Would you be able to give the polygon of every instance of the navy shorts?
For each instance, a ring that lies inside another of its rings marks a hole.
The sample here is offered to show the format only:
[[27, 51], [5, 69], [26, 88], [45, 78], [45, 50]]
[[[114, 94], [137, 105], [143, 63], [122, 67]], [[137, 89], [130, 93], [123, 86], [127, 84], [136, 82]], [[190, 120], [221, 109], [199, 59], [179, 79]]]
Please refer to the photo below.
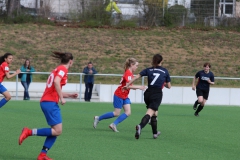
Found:
[[208, 100], [209, 92], [208, 88], [207, 90], [196, 88], [196, 93], [197, 97], [202, 96], [204, 96], [202, 97], [206, 100]]
[[144, 93], [144, 99], [147, 109], [149, 108], [155, 111], [158, 111], [158, 109], [161, 103], [163, 94], [162, 93], [162, 89], [158, 88], [148, 88]]
[[55, 102], [51, 102], [43, 101], [45, 102], [40, 102], [40, 105], [43, 112], [45, 116], [47, 122], [49, 126], [52, 126], [62, 123], [62, 119], [60, 109], [57, 103]]

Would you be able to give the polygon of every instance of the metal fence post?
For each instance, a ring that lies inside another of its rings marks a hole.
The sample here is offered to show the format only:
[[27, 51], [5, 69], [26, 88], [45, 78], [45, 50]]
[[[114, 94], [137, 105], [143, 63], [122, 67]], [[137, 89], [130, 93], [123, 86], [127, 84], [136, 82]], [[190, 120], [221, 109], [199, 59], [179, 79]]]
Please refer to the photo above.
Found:
[[16, 95], [15, 100], [18, 100], [18, 75], [16, 75]]
[[82, 89], [82, 74], [80, 74], [80, 83], [79, 96], [79, 101], [81, 101], [81, 97]]
[[216, 14], [215, 16], [216, 8], [216, 0], [214, 0], [214, 18], [213, 16], [214, 20], [214, 28], [216, 25], [215, 18]]

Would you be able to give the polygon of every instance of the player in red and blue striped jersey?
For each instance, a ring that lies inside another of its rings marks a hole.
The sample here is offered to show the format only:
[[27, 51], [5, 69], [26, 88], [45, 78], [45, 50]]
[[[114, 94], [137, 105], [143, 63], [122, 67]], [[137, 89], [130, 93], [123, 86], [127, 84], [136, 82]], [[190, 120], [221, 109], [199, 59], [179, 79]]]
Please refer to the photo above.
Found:
[[61, 60], [61, 64], [56, 68], [54, 69], [48, 78], [45, 90], [42, 97], [40, 101], [40, 105], [43, 112], [45, 116], [47, 122], [49, 126], [52, 126], [49, 128], [31, 129], [24, 127], [19, 138], [19, 145], [21, 145], [24, 140], [29, 136], [45, 136], [46, 138], [45, 142], [41, 151], [37, 159], [40, 160], [52, 160], [47, 155], [48, 150], [52, 147], [57, 137], [57, 136], [61, 135], [62, 131], [62, 119], [61, 115], [60, 108], [58, 105], [59, 99], [61, 103], [63, 106], [66, 102], [67, 101], [63, 98], [77, 98], [78, 94], [74, 93], [66, 93], [62, 92], [62, 86], [64, 86], [67, 82], [67, 76], [68, 70], [73, 64], [73, 57], [71, 53], [69, 53], [53, 52], [53, 57]]
[[[110, 127], [114, 132], [118, 132], [117, 128], [116, 126], [127, 118], [131, 113], [131, 108], [130, 106], [131, 102], [129, 98], [128, 97], [130, 90], [131, 89], [136, 89], [145, 90], [145, 86], [134, 86], [132, 85], [126, 90], [121, 89], [135, 76], [133, 76], [134, 70], [135, 72], [138, 67], [138, 62], [133, 58], [128, 58], [125, 63], [125, 69], [124, 67], [125, 72], [122, 77], [121, 82], [120, 80], [120, 85], [116, 90], [113, 97], [113, 101], [114, 111], [112, 112], [108, 112], [100, 116], [95, 116], [94, 119], [93, 127], [96, 128], [98, 123], [102, 120], [111, 118], [116, 117], [118, 117], [114, 122], [109, 125], [109, 129]], [[120, 115], [122, 107], [124, 109], [124, 113]]]
[[5, 53], [4, 55], [0, 57], [0, 62], [1, 66], [0, 67], [0, 93], [5, 97], [0, 100], [0, 108], [2, 108], [11, 98], [11, 96], [7, 89], [2, 85], [2, 83], [5, 77], [8, 79], [12, 78], [13, 77], [21, 72], [20, 69], [17, 69], [15, 73], [11, 74], [9, 73], [10, 69], [9, 68], [9, 64], [11, 64], [13, 60], [13, 55], [10, 53]]

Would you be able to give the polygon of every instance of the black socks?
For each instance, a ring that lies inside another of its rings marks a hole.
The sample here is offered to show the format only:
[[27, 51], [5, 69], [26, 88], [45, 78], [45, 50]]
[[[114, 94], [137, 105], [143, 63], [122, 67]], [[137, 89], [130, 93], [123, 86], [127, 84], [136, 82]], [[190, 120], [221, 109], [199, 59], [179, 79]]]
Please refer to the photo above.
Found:
[[204, 106], [200, 105], [199, 105], [195, 113], [197, 113], [197, 114], [202, 110]]
[[141, 129], [144, 128], [149, 121], [150, 119], [150, 115], [146, 114], [142, 119], [140, 124], [139, 124], [141, 127]]
[[152, 132], [153, 134], [157, 134], [157, 116], [152, 116], [151, 118], [151, 122]]

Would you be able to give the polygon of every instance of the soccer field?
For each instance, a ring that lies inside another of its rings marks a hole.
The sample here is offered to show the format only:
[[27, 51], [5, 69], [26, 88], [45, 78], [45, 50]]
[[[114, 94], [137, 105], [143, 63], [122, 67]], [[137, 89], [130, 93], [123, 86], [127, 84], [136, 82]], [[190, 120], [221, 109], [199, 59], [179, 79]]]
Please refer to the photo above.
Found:
[[[103, 103], [67, 102], [61, 109], [63, 121], [63, 132], [61, 136], [57, 138], [56, 142], [48, 152], [48, 156], [56, 160], [121, 160], [125, 159], [134, 160], [146, 160], [151, 159], [160, 160], [240, 160], [240, 143], [239, 139], [240, 135], [240, 119], [239, 115], [240, 111], [240, 107], [228, 106], [206, 106], [200, 113], [199, 118], [193, 115], [194, 111], [191, 105], [161, 105], [159, 109], [158, 124], [158, 129], [162, 132], [158, 139], [153, 139], [150, 124], [143, 129], [139, 140], [134, 139], [135, 129], [135, 125], [139, 123], [146, 111], [145, 104], [132, 104], [132, 115], [124, 121], [118, 125], [119, 134], [114, 132], [108, 128], [108, 125], [113, 122], [116, 118], [101, 121], [95, 130], [93, 127], [93, 117], [113, 110], [112, 103]], [[43, 114], [37, 101], [11, 101], [0, 109], [0, 122], [1, 126], [0, 135], [0, 160], [32, 160], [36, 159], [44, 143], [45, 137], [32, 136], [25, 140], [21, 146], [18, 145], [18, 138], [24, 125], [30, 128], [39, 128], [48, 127]]]

